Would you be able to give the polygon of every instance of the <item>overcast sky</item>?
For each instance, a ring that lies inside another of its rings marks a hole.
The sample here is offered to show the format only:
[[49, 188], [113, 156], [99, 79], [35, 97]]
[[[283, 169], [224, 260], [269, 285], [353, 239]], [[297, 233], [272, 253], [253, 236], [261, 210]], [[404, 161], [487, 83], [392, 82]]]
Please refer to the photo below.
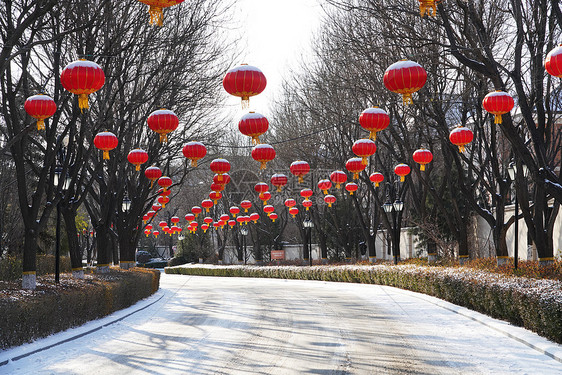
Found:
[[[234, 16], [235, 22], [240, 24], [243, 41], [241, 44], [243, 60], [239, 62], [257, 66], [266, 76], [268, 83], [266, 89], [261, 95], [250, 99], [251, 108], [267, 116], [270, 104], [280, 87], [283, 75], [287, 73], [291, 67], [295, 68], [301, 55], [309, 53], [311, 39], [314, 32], [319, 26], [322, 10], [318, 3], [321, 0], [238, 0]], [[228, 105], [240, 105], [240, 99], [229, 99]]]

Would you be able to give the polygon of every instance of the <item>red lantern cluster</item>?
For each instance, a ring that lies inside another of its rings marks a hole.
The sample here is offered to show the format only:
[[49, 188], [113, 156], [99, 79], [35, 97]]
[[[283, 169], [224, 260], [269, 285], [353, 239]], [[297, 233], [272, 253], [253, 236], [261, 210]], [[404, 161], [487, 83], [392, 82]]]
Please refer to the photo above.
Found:
[[411, 95], [415, 92], [419, 91], [425, 84], [427, 80], [427, 73], [423, 67], [412, 61], [406, 60], [402, 60], [391, 65], [385, 72], [383, 79], [383, 83], [388, 90], [403, 95], [403, 104], [406, 105], [413, 103]]
[[45, 119], [51, 117], [56, 111], [57, 107], [55, 101], [50, 97], [46, 95], [35, 95], [26, 99], [24, 106], [25, 111], [32, 117], [37, 120], [37, 130], [41, 130], [45, 129], [44, 122]]
[[242, 107], [246, 109], [249, 105], [249, 97], [260, 94], [265, 89], [267, 82], [265, 75], [261, 71], [261, 70], [253, 66], [244, 64], [229, 70], [223, 79], [223, 88], [231, 95], [239, 97], [242, 99]]
[[494, 115], [494, 124], [502, 124], [502, 115], [509, 112], [513, 109], [514, 105], [514, 101], [511, 95], [505, 92], [499, 90], [495, 90], [497, 91], [487, 94], [483, 100], [483, 106], [486, 111]]

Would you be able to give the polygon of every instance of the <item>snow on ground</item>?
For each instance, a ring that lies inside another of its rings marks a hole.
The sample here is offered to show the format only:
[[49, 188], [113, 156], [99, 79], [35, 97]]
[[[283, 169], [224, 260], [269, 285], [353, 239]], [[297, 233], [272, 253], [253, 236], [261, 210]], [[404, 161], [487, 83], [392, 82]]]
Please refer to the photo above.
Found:
[[[389, 373], [424, 374], [562, 374], [562, 347], [528, 331], [431, 297], [385, 286], [291, 280], [201, 277], [162, 274], [161, 290], [153, 296], [113, 315], [32, 343], [0, 352], [0, 362], [9, 361], [0, 368], [0, 374], [239, 374], [262, 373], [267, 374]], [[55, 346], [17, 360], [15, 358], [51, 345]]]

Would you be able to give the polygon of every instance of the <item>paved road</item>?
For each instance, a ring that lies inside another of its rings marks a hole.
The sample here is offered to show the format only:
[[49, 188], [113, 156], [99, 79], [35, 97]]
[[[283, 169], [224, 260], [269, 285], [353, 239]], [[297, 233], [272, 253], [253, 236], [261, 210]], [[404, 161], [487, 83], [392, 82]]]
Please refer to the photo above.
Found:
[[198, 277], [175, 275], [162, 275], [162, 298], [153, 305], [117, 323], [86, 336], [0, 367], [1, 374], [248, 374], [555, 374], [562, 370], [562, 364], [488, 327], [419, 298], [416, 294], [382, 286], [283, 280]]

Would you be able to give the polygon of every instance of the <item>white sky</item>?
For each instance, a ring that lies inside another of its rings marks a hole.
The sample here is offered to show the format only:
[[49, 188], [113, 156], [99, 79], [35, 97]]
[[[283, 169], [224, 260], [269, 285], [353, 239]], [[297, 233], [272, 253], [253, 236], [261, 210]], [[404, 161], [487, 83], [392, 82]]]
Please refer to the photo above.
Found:
[[[239, 63], [245, 63], [258, 67], [265, 75], [267, 79], [267, 86], [263, 93], [250, 99], [251, 109], [261, 113], [267, 116], [271, 102], [281, 87], [283, 77], [291, 68], [296, 68], [302, 54], [309, 53], [311, 39], [320, 22], [322, 11], [318, 0], [237, 0], [234, 17], [234, 21], [242, 26], [240, 31], [242, 35], [241, 47], [242, 59]], [[230, 98], [227, 104], [240, 107], [240, 98]], [[240, 115], [244, 112], [240, 111]]]

